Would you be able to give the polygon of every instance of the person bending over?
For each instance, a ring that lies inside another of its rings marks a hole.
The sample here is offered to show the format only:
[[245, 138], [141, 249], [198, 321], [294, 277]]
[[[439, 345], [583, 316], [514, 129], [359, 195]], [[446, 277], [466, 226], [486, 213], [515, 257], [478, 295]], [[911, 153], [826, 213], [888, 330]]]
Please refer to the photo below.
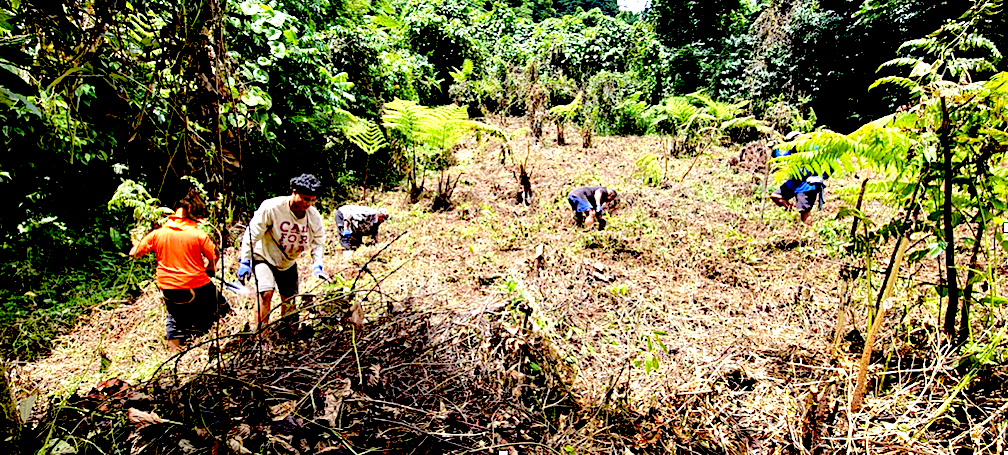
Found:
[[575, 224], [579, 227], [583, 227], [586, 219], [596, 222], [598, 230], [603, 230], [607, 223], [604, 217], [607, 208], [610, 210], [614, 208], [619, 199], [617, 191], [601, 186], [585, 186], [574, 189], [570, 192], [567, 199], [574, 213], [574, 218]]
[[[771, 194], [771, 198], [776, 205], [789, 209], [794, 208], [798, 210], [801, 221], [808, 225], [812, 225], [811, 211], [818, 199], [821, 210], [823, 199], [823, 191], [825, 187], [824, 176], [815, 175], [806, 170], [797, 178], [791, 178], [779, 187], [775, 192]], [[786, 156], [794, 152], [795, 148], [783, 150], [775, 148], [772, 153], [773, 157]], [[789, 142], [797, 138], [801, 134], [796, 131], [791, 131], [785, 137], [785, 141]], [[793, 204], [790, 199], [796, 200]]]
[[389, 212], [385, 209], [375, 209], [370, 207], [355, 205], [343, 205], [335, 213], [336, 228], [340, 230], [341, 236], [340, 244], [347, 250], [352, 250], [357, 248], [362, 244], [365, 237], [371, 237], [374, 243], [378, 242], [379, 226], [389, 218]]

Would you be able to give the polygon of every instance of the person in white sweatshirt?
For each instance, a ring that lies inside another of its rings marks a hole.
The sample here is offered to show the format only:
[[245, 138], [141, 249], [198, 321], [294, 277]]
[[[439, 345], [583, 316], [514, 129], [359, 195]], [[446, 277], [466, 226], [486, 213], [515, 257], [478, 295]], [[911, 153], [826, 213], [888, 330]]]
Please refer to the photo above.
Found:
[[324, 245], [326, 237], [320, 213], [314, 206], [322, 184], [313, 174], [303, 174], [290, 180], [292, 195], [275, 197], [264, 201], [254, 214], [243, 235], [239, 256], [238, 278], [243, 281], [253, 276], [256, 283], [258, 298], [257, 331], [269, 324], [272, 298], [275, 290], [279, 290], [281, 301], [281, 317], [293, 311], [293, 298], [298, 293], [299, 281], [296, 260], [300, 253], [309, 250], [313, 261], [312, 274], [322, 279], [329, 279], [322, 266]]

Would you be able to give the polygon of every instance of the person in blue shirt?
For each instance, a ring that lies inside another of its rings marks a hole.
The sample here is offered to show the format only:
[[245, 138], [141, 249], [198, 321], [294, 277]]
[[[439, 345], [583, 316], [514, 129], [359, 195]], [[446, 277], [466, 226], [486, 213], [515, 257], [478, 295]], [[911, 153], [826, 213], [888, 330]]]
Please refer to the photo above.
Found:
[[[789, 209], [794, 208], [798, 210], [801, 221], [808, 225], [812, 224], [810, 213], [817, 200], [821, 210], [823, 199], [824, 177], [813, 174], [807, 170], [802, 172], [800, 178], [791, 178], [783, 184], [771, 195], [771, 199], [779, 206]], [[794, 148], [787, 150], [773, 149], [773, 157], [785, 156], [794, 152]], [[787, 143], [801, 135], [796, 131], [791, 131], [784, 138]], [[793, 204], [790, 199], [796, 199]]]
[[585, 186], [574, 189], [570, 192], [567, 199], [575, 216], [574, 220], [577, 227], [584, 227], [586, 218], [589, 222], [594, 221], [599, 231], [603, 230], [607, 224], [604, 215], [607, 208], [610, 210], [615, 207], [619, 200], [619, 196], [616, 190], [609, 189], [602, 186]]

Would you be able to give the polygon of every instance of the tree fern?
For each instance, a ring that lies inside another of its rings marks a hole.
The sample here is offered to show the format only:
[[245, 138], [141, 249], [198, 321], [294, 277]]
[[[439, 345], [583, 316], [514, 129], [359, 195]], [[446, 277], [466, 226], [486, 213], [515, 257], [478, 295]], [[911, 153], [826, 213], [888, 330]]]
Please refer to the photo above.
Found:
[[674, 131], [694, 118], [699, 109], [691, 103], [687, 97], [678, 96], [674, 96], [665, 100], [663, 107], [668, 119], [672, 123]]
[[686, 99], [701, 104], [700, 108], [705, 110], [716, 122], [724, 122], [735, 118], [741, 115], [743, 108], [748, 104], [748, 100], [737, 103], [730, 103], [713, 100], [708, 94], [701, 92], [696, 92], [685, 96]]
[[470, 126], [464, 123], [468, 118], [467, 108], [463, 106], [448, 105], [435, 108], [428, 108], [426, 115], [422, 116], [419, 123], [420, 140], [425, 143], [444, 152], [451, 150], [470, 129]]
[[414, 101], [404, 100], [396, 98], [396, 99], [384, 105], [382, 117], [383, 123], [385, 127], [395, 130], [404, 136], [408, 141], [413, 142], [417, 140], [423, 123], [430, 114], [430, 108], [420, 105]]
[[458, 83], [465, 82], [473, 72], [474, 68], [473, 60], [467, 58], [463, 62], [462, 68], [453, 68], [449, 72], [455, 82]]
[[355, 118], [345, 126], [344, 131], [348, 139], [366, 153], [372, 155], [383, 148], [387, 145], [384, 135], [376, 121], [365, 119]]
[[768, 135], [768, 136], [773, 134], [774, 130], [763, 122], [756, 119], [752, 116], [746, 116], [744, 117], [738, 117], [723, 121], [720, 125], [720, 130], [725, 131], [740, 130], [750, 128], [754, 128], [763, 134]]
[[113, 194], [107, 205], [108, 210], [121, 209], [132, 209], [134, 221], [129, 230], [132, 240], [136, 243], [155, 225], [160, 225], [165, 221], [166, 217], [174, 212], [171, 208], [161, 206], [159, 200], [151, 195], [140, 183], [127, 179], [122, 182]]
[[662, 178], [662, 169], [657, 154], [653, 153], [645, 153], [636, 160], [636, 170], [635, 175], [643, 180], [645, 184], [656, 187], [660, 185]]
[[915, 99], [920, 97], [922, 94], [922, 86], [917, 82], [908, 78], [896, 76], [888, 76], [876, 80], [870, 85], [868, 89], [871, 90], [879, 86], [885, 85], [889, 85], [901, 87], [909, 91], [911, 96]]

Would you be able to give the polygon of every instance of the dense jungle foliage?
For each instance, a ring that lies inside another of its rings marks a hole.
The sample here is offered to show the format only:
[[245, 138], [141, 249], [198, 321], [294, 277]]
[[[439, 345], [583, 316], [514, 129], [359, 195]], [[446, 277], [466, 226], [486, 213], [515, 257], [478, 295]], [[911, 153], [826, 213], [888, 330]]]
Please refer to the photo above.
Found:
[[[779, 131], [827, 129], [845, 134], [917, 100], [913, 87], [894, 85], [867, 90], [877, 78], [904, 74], [896, 66], [885, 66], [905, 41], [921, 38], [972, 9], [972, 1], [873, 0], [859, 1], [770, 0], [652, 1], [644, 12], [618, 11], [615, 1], [325, 0], [37, 1], [6, 0], [0, 5], [0, 115], [6, 152], [0, 168], [4, 218], [0, 251], [0, 350], [6, 357], [28, 359], [44, 354], [48, 341], [90, 304], [136, 292], [150, 274], [122, 257], [130, 245], [127, 227], [135, 214], [117, 208], [141, 201], [171, 204], [180, 176], [194, 176], [217, 201], [212, 222], [219, 234], [263, 197], [287, 192], [287, 178], [310, 169], [322, 178], [336, 201], [349, 198], [362, 187], [387, 188], [416, 178], [417, 169], [436, 171], [444, 166], [443, 150], [415, 146], [388, 118], [386, 106], [398, 99], [429, 107], [455, 103], [468, 109], [468, 117], [525, 116], [537, 136], [544, 121], [571, 122], [585, 135], [680, 134], [691, 121], [676, 117], [683, 106], [734, 109], [730, 118], [750, 116]], [[955, 52], [962, 61], [983, 60], [958, 75], [980, 81], [1006, 68], [999, 54], [977, 50], [1004, 47], [1006, 26], [1003, 13], [973, 14], [970, 30], [990, 46], [966, 45]], [[124, 181], [150, 192], [110, 203], [111, 196]], [[752, 124], [728, 138], [749, 141], [759, 136]]]

